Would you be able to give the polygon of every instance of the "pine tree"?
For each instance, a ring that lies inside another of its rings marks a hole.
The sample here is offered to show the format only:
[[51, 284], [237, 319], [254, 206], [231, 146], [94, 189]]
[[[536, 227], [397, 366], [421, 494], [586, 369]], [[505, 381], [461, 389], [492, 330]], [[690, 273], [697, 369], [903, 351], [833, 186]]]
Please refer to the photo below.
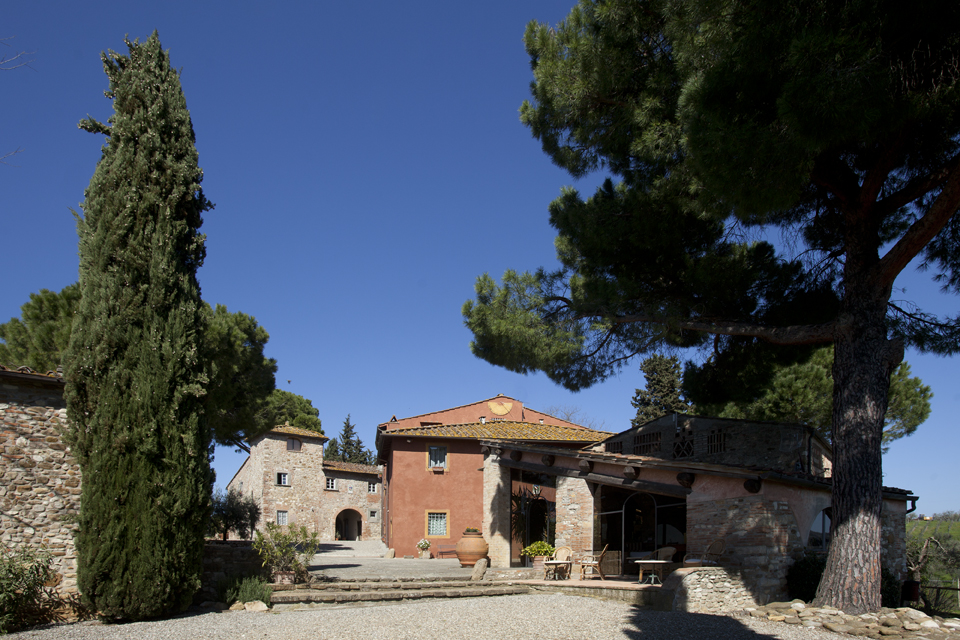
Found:
[[330, 439], [326, 445], [324, 452], [324, 460], [338, 461], [342, 461], [342, 456], [339, 444], [337, 438], [335, 437]]
[[374, 464], [375, 458], [372, 452], [365, 448], [355, 429], [356, 425], [352, 424], [349, 413], [344, 421], [339, 438], [331, 439], [328, 443], [324, 458], [330, 460], [362, 464]]
[[200, 584], [203, 545], [209, 514], [212, 479], [210, 467], [211, 437], [201, 409], [206, 377], [198, 354], [203, 338], [203, 313], [196, 273], [205, 256], [201, 213], [212, 206], [203, 195], [193, 128], [178, 76], [155, 33], [145, 42], [125, 40], [128, 56], [110, 51], [101, 55], [115, 112], [106, 125], [87, 117], [80, 128], [108, 136], [78, 216], [81, 304], [65, 357], [66, 397], [71, 426], [69, 440], [84, 477], [77, 539], [79, 588], [86, 604], [106, 619], [142, 620], [186, 608]]
[[638, 389], [631, 403], [637, 410], [637, 414], [631, 421], [632, 426], [638, 426], [672, 412], [691, 413], [693, 408], [681, 395], [681, 383], [679, 361], [676, 356], [666, 357], [655, 353], [643, 361], [640, 368], [644, 374], [646, 382], [646, 389]]

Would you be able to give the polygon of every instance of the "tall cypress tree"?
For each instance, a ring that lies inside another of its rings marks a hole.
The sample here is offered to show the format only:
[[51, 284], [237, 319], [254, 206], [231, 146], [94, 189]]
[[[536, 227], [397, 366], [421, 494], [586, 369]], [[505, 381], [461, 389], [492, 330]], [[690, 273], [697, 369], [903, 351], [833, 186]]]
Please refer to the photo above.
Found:
[[638, 426], [672, 412], [687, 413], [692, 412], [692, 405], [682, 397], [679, 361], [676, 356], [667, 357], [659, 354], [654, 354], [644, 360], [640, 367], [645, 376], [646, 384], [645, 389], [637, 389], [631, 404], [637, 409], [637, 414], [631, 421], [632, 426]]
[[106, 619], [143, 619], [186, 608], [200, 583], [203, 541], [209, 510], [212, 475], [210, 469], [211, 437], [202, 413], [205, 373], [197, 352], [203, 336], [203, 315], [196, 272], [205, 257], [202, 212], [212, 207], [203, 195], [193, 128], [179, 80], [155, 32], [145, 43], [126, 41], [128, 56], [109, 51], [101, 55], [115, 112], [105, 124], [88, 117], [79, 127], [108, 136], [77, 220], [79, 240], [81, 305], [65, 358], [66, 396], [71, 428], [69, 439], [82, 471], [83, 483], [77, 547], [79, 588], [86, 603]]

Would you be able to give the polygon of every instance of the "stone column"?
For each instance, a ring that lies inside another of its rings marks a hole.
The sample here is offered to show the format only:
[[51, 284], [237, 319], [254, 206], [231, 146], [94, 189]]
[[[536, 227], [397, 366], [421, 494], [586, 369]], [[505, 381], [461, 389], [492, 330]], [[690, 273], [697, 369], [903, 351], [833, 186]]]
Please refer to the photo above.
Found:
[[484, 454], [483, 479], [483, 516], [482, 531], [489, 548], [488, 554], [491, 568], [510, 568], [510, 545], [511, 541], [510, 526], [510, 500], [511, 478], [510, 469], [499, 464], [499, 454], [492, 451]]
[[596, 507], [594, 495], [586, 479], [558, 476], [556, 492], [556, 512], [557, 516], [555, 546], [570, 546], [575, 556], [593, 552], [596, 534], [595, 519]]

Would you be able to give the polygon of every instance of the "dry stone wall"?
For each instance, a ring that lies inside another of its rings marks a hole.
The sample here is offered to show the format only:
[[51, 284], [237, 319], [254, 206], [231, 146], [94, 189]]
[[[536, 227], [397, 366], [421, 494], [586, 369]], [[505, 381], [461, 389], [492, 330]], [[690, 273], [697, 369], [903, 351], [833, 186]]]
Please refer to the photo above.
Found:
[[673, 602], [670, 610], [712, 614], [742, 610], [757, 605], [752, 592], [738, 569], [718, 567], [700, 567], [675, 570], [666, 580], [663, 587], [664, 592], [673, 592]]
[[54, 556], [53, 566], [59, 577], [58, 590], [65, 595], [77, 592], [74, 536], [80, 501], [80, 470], [62, 440], [61, 429], [66, 426], [66, 407], [62, 396], [63, 384], [59, 380], [36, 376], [36, 381], [25, 375], [4, 375], [0, 380], [0, 418], [2, 422], [0, 439], [0, 546], [11, 550], [24, 545], [47, 548]]

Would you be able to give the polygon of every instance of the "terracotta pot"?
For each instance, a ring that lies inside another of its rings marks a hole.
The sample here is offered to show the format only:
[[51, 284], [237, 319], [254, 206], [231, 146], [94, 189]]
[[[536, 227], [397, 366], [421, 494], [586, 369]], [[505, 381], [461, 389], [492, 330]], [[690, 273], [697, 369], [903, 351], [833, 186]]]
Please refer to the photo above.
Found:
[[544, 562], [551, 556], [534, 556], [532, 559], [532, 567], [534, 570], [539, 572], [544, 570]]
[[478, 561], [486, 556], [489, 549], [489, 545], [483, 538], [481, 532], [465, 532], [463, 536], [456, 546], [456, 553], [462, 567], [474, 566]]

